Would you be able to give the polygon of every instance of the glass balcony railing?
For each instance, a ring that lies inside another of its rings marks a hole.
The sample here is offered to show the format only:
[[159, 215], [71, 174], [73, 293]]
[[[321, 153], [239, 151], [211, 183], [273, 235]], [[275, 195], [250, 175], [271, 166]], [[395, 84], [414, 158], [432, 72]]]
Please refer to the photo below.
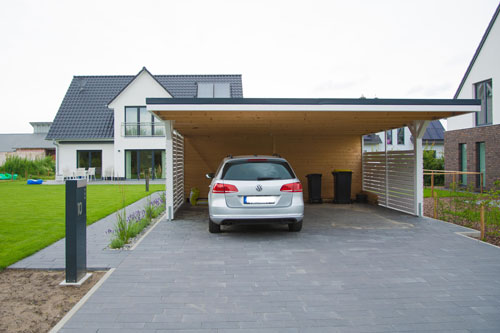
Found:
[[129, 137], [160, 137], [165, 136], [165, 129], [164, 124], [160, 122], [156, 122], [152, 123], [151, 122], [131, 123], [122, 123], [122, 136]]

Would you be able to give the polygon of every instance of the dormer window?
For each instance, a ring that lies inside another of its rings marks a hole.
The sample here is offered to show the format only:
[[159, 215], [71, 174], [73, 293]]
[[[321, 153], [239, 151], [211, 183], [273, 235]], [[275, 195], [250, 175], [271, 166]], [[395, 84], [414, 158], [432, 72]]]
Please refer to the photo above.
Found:
[[198, 83], [197, 98], [231, 98], [230, 91], [230, 83]]
[[475, 98], [481, 100], [481, 112], [476, 113], [475, 117], [476, 121], [476, 126], [486, 125], [492, 123], [492, 79], [484, 81], [475, 84]]

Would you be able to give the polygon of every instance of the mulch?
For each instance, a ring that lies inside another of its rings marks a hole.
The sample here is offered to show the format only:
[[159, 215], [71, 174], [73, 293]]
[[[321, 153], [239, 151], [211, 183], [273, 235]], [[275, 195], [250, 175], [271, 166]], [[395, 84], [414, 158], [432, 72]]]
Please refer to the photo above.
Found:
[[[455, 224], [473, 229], [480, 231], [480, 222], [472, 222], [468, 221], [466, 222], [461, 219], [457, 218], [453, 218], [445, 222], [450, 222]], [[424, 214], [425, 216], [433, 218], [434, 203], [433, 198], [424, 198]], [[487, 228], [484, 241], [497, 246], [500, 246], [500, 236], [494, 235], [488, 232]], [[440, 198], [440, 200], [446, 200], [446, 199], [450, 200], [450, 198]], [[500, 230], [494, 230], [499, 232]]]

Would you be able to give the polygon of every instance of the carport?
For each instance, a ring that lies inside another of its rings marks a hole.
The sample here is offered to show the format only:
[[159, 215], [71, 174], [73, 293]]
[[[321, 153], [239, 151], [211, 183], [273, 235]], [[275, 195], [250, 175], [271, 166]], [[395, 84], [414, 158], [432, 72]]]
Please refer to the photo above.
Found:
[[[323, 198], [333, 198], [333, 179], [331, 172], [335, 169], [349, 169], [353, 171], [351, 192], [353, 197], [362, 190], [375, 193], [380, 205], [419, 216], [423, 213], [423, 193], [422, 138], [429, 121], [467, 113], [480, 111], [480, 100], [428, 99], [332, 99], [220, 98], [146, 98], [147, 110], [164, 120], [166, 129], [166, 170], [167, 212], [170, 219], [188, 196], [191, 188], [198, 187], [204, 197], [209, 182], [204, 175], [208, 172], [214, 172], [223, 158], [228, 155], [279, 154], [289, 161], [303, 184], [307, 184], [306, 175], [312, 173], [322, 173]], [[413, 137], [414, 149], [407, 151], [387, 151], [363, 154], [363, 135], [397, 128], [409, 126]], [[304, 197], [307, 198], [307, 186], [304, 186]]]

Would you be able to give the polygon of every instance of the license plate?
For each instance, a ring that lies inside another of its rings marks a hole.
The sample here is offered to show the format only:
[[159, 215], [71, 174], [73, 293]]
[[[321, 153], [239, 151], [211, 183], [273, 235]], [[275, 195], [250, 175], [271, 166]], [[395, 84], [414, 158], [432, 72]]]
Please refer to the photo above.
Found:
[[244, 199], [244, 204], [273, 204], [276, 202], [276, 198], [272, 196], [245, 196]]

